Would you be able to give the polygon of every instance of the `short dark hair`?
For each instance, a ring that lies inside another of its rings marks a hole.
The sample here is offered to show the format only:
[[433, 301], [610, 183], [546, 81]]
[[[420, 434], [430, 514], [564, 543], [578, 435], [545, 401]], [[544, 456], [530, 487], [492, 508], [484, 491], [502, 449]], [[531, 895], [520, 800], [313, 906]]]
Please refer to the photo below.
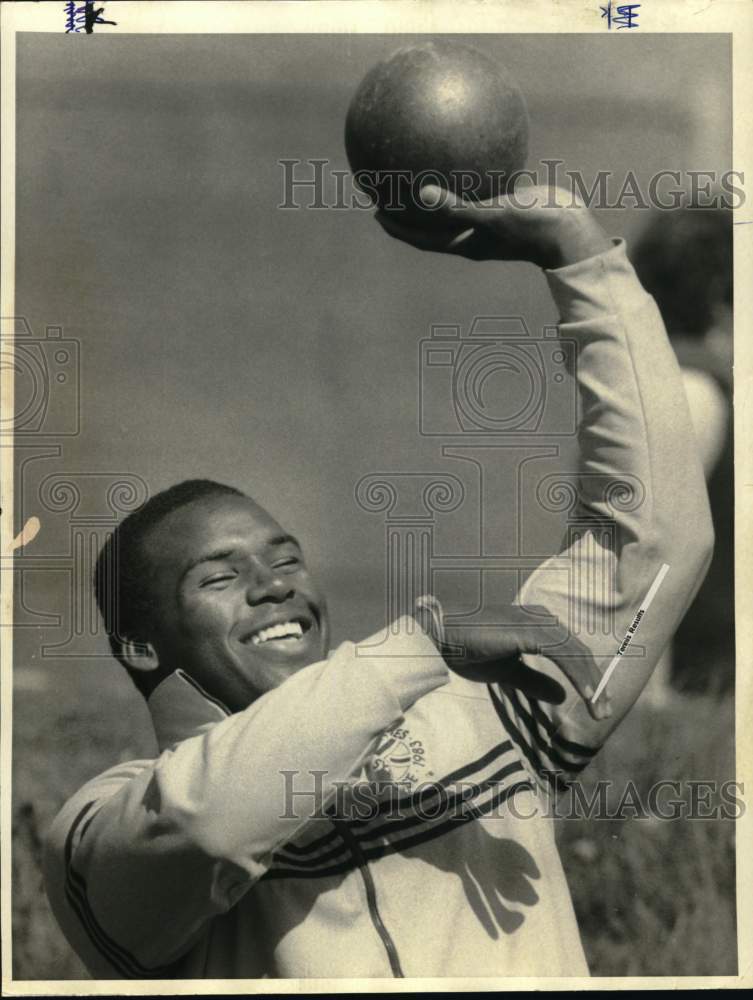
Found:
[[732, 212], [723, 208], [711, 209], [689, 206], [678, 210], [657, 211], [637, 241], [632, 256], [636, 271], [645, 289], [655, 298], [670, 337], [679, 335], [702, 337], [712, 325], [714, 304], [732, 305], [733, 293], [732, 248]]
[[98, 607], [103, 620], [112, 653], [126, 668], [138, 689], [146, 696], [150, 690], [144, 672], [132, 670], [123, 655], [123, 645], [126, 640], [137, 642], [146, 640], [152, 601], [144, 584], [149, 574], [149, 555], [142, 544], [148, 532], [165, 517], [177, 509], [195, 501], [214, 496], [247, 496], [236, 488], [207, 479], [194, 479], [184, 481], [156, 494], [129, 515], [116, 527], [99, 552], [94, 572], [93, 586]]

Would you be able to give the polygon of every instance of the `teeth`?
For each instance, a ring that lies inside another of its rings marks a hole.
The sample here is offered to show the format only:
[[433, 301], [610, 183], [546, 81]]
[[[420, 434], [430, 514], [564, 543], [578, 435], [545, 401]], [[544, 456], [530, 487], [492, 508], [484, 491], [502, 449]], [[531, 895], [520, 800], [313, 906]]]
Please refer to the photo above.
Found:
[[261, 644], [271, 639], [280, 639], [293, 637], [300, 638], [303, 634], [303, 630], [300, 623], [291, 621], [270, 626], [261, 630], [253, 635], [251, 640], [254, 645]]

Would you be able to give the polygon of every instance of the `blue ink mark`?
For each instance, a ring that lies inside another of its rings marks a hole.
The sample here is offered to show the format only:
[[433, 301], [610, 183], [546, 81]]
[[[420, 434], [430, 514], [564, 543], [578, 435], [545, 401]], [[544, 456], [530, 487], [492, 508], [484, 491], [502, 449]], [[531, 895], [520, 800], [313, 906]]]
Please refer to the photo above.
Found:
[[610, 30], [613, 23], [617, 25], [618, 30], [625, 28], [639, 28], [637, 21], [638, 15], [637, 11], [641, 4], [639, 3], [625, 4], [618, 4], [616, 8], [616, 15], [612, 11], [612, 0], [608, 0], [607, 6], [600, 5], [602, 19], [606, 17], [608, 30]]
[[83, 3], [78, 3], [74, 0], [69, 0], [64, 5], [66, 14], [65, 27], [66, 33], [79, 33], [83, 31], [88, 34], [93, 33], [94, 25], [106, 24], [115, 26], [117, 22], [103, 19], [104, 7], [94, 8], [94, 0], [87, 0]]

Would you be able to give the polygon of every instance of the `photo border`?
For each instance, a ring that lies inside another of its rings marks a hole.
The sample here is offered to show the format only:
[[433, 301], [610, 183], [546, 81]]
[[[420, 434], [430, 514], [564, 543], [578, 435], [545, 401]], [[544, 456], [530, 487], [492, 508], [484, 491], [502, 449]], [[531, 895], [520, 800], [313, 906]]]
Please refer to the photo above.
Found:
[[[2, 573], [0, 600], [1, 772], [5, 779], [0, 785], [0, 858], [3, 994], [8, 996], [61, 995], [185, 995], [202, 994], [379, 992], [604, 989], [703, 987], [742, 988], [753, 984], [753, 848], [753, 816], [750, 809], [736, 822], [738, 976], [706, 977], [473, 978], [391, 979], [305, 979], [124, 981], [14, 980], [12, 975], [11, 868], [12, 684], [12, 630], [5, 626], [12, 622], [12, 573]], [[473, 34], [604, 33], [598, 2], [527, 0], [436, 2], [429, 0], [311, 0], [306, 3], [253, 0], [234, 2], [125, 2], [99, 0], [117, 26], [100, 28], [109, 34], [198, 33], [365, 33], [436, 34], [464, 32], [473, 24]], [[753, 423], [753, 216], [753, 203], [750, 199], [738, 210], [734, 228], [735, 473], [736, 535], [735, 599], [737, 664], [753, 663], [753, 517], [753, 435], [745, 426]], [[640, 33], [729, 33], [732, 37], [734, 131], [732, 167], [752, 177], [752, 116], [747, 101], [753, 90], [753, 7], [743, 0], [713, 3], [702, 0], [648, 0], [640, 5]], [[3, 3], [1, 10], [2, 118], [0, 317], [14, 316], [15, 216], [16, 39], [20, 32], [64, 33], [64, 3]], [[753, 671], [736, 671], [736, 780], [753, 789]], [[4, 554], [14, 547], [12, 448], [3, 449], [0, 545]], [[1, 415], [13, 414], [13, 372], [6, 369], [0, 373]], [[614, 45], [633, 32], [611, 32]]]

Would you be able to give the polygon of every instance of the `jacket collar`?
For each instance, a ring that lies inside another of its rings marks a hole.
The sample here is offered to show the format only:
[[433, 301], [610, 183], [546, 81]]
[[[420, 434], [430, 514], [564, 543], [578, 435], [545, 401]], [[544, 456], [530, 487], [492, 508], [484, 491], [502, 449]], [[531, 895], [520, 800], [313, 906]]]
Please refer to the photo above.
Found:
[[202, 733], [231, 714], [227, 707], [211, 696], [192, 678], [179, 668], [166, 677], [155, 689], [150, 696], [147, 703], [151, 714], [160, 753], [186, 739]]

